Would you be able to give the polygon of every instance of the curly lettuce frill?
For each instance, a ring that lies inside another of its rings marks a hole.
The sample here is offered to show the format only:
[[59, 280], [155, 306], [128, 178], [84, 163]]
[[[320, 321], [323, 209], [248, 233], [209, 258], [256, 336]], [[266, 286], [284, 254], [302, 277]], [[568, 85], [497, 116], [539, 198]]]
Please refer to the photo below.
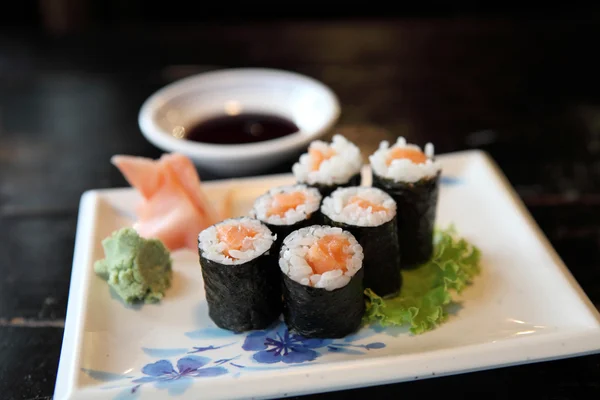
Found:
[[413, 270], [402, 270], [403, 286], [398, 296], [388, 299], [383, 299], [370, 289], [366, 288], [367, 304], [364, 320], [364, 324], [378, 324], [382, 326], [410, 326], [410, 331], [414, 334], [420, 334], [434, 329], [446, 320], [448, 316], [447, 307], [453, 300], [452, 293], [460, 294], [480, 271], [480, 250], [463, 238], [458, 236], [453, 226], [443, 230], [436, 230], [434, 237], [434, 254], [430, 261]]

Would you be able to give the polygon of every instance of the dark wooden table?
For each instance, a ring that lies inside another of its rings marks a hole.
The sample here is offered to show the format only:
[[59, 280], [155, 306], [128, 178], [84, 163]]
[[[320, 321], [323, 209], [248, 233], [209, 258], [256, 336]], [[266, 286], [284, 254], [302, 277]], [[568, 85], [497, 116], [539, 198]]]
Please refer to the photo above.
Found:
[[[123, 153], [157, 157], [161, 152], [143, 139], [137, 125], [137, 113], [143, 100], [158, 88], [174, 80], [196, 72], [223, 67], [260, 66], [288, 69], [318, 78], [336, 90], [344, 109], [338, 127], [348, 132], [364, 129], [366, 141], [377, 142], [382, 135], [404, 135], [419, 142], [433, 140], [439, 153], [479, 147], [489, 152], [508, 176], [532, 214], [595, 305], [600, 307], [600, 62], [597, 57], [600, 34], [599, 20], [414, 19], [404, 20], [261, 23], [145, 29], [124, 28], [53, 39], [10, 32], [0, 36], [0, 395], [1, 399], [46, 399], [52, 397], [62, 339], [80, 194], [87, 189], [127, 185], [109, 161], [111, 154]], [[425, 398], [453, 393], [462, 398], [511, 398], [526, 391], [538, 399], [596, 398], [600, 392], [600, 355], [594, 355], [337, 393], [317, 395], [313, 398], [344, 398], [352, 394], [365, 398]], [[283, 164], [267, 173], [287, 171], [290, 164]], [[203, 179], [215, 178], [201, 171]]]

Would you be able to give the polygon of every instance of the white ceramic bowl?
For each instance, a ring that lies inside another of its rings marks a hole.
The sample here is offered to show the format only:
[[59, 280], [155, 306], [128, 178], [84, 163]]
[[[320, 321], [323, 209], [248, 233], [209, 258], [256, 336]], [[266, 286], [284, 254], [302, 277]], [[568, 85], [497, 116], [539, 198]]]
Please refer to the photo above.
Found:
[[[139, 126], [144, 136], [154, 145], [167, 152], [177, 152], [187, 155], [199, 166], [220, 175], [244, 175], [264, 171], [308, 146], [309, 142], [318, 138], [327, 132], [338, 119], [340, 112], [339, 102], [332, 90], [320, 82], [296, 73], [278, 70], [249, 68], [251, 69], [229, 69], [203, 73], [185, 78], [166, 86], [155, 93], [144, 102], [139, 113]], [[261, 113], [278, 115], [295, 123], [300, 128], [298, 132], [280, 138], [246, 144], [225, 145], [200, 143], [179, 138], [187, 128], [205, 119], [221, 115], [234, 115], [240, 113]]]

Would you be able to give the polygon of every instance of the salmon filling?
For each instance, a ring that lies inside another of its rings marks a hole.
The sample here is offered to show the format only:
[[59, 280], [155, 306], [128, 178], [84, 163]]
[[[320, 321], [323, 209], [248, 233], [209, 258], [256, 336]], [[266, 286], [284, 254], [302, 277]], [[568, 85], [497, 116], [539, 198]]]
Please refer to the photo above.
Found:
[[387, 167], [395, 160], [398, 159], [408, 159], [416, 164], [424, 164], [427, 160], [427, 156], [422, 152], [416, 149], [399, 147], [396, 147], [391, 149], [388, 153], [386, 160]]
[[329, 159], [337, 154], [335, 150], [329, 148], [324, 152], [313, 148], [308, 150], [311, 160], [311, 165], [310, 167], [312, 171], [318, 171], [322, 162]]
[[242, 225], [225, 225], [216, 227], [218, 240], [226, 244], [226, 249], [222, 252], [231, 258], [229, 251], [232, 250], [241, 250], [249, 245], [249, 239], [254, 238], [257, 234], [257, 232], [249, 228]]
[[388, 211], [387, 208], [373, 203], [367, 200], [355, 195], [350, 198], [347, 203], [349, 205], [353, 204], [357, 204], [360, 208], [367, 209], [371, 207], [372, 212], [387, 211]]
[[292, 192], [288, 193], [283, 193], [277, 194], [273, 196], [273, 201], [270, 209], [266, 212], [267, 218], [273, 215], [277, 215], [281, 217], [285, 215], [287, 211], [291, 209], [296, 209], [300, 205], [305, 203], [307, 199], [305, 194], [301, 192]]
[[346, 265], [350, 257], [350, 243], [348, 239], [339, 235], [326, 235], [315, 242], [309, 249], [305, 258], [308, 264], [312, 269], [314, 274], [323, 274], [328, 271], [337, 270], [347, 271]]

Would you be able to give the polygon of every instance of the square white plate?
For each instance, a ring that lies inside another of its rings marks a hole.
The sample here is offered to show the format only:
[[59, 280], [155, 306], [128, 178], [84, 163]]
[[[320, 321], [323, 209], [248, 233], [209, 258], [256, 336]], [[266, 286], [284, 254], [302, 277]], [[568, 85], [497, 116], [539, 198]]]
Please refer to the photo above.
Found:
[[[367, 327], [349, 338], [316, 343], [285, 336], [285, 326], [254, 335], [253, 340], [218, 329], [208, 318], [198, 255], [191, 251], [174, 251], [174, 282], [161, 304], [127, 307], [110, 292], [106, 283], [94, 274], [92, 262], [103, 257], [101, 240], [115, 230], [132, 224], [132, 214], [139, 195], [131, 188], [89, 191], [84, 194], [81, 202], [64, 339], [54, 399], [155, 399], [181, 396], [185, 398], [270, 398], [390, 383], [593, 353], [600, 351], [600, 316], [541, 232], [502, 174], [488, 156], [477, 151], [441, 155], [443, 170], [437, 224], [443, 228], [453, 222], [459, 233], [482, 250], [482, 272], [458, 300], [461, 304], [444, 325], [423, 335], [413, 336], [404, 329], [373, 330]], [[234, 189], [235, 214], [246, 214], [254, 198], [270, 187], [294, 182], [291, 174], [264, 177], [205, 182], [204, 187], [209, 197], [218, 203], [229, 189]], [[253, 356], [264, 350], [281, 351], [277, 363], [261, 364]], [[273, 339], [267, 349], [266, 338]]]

